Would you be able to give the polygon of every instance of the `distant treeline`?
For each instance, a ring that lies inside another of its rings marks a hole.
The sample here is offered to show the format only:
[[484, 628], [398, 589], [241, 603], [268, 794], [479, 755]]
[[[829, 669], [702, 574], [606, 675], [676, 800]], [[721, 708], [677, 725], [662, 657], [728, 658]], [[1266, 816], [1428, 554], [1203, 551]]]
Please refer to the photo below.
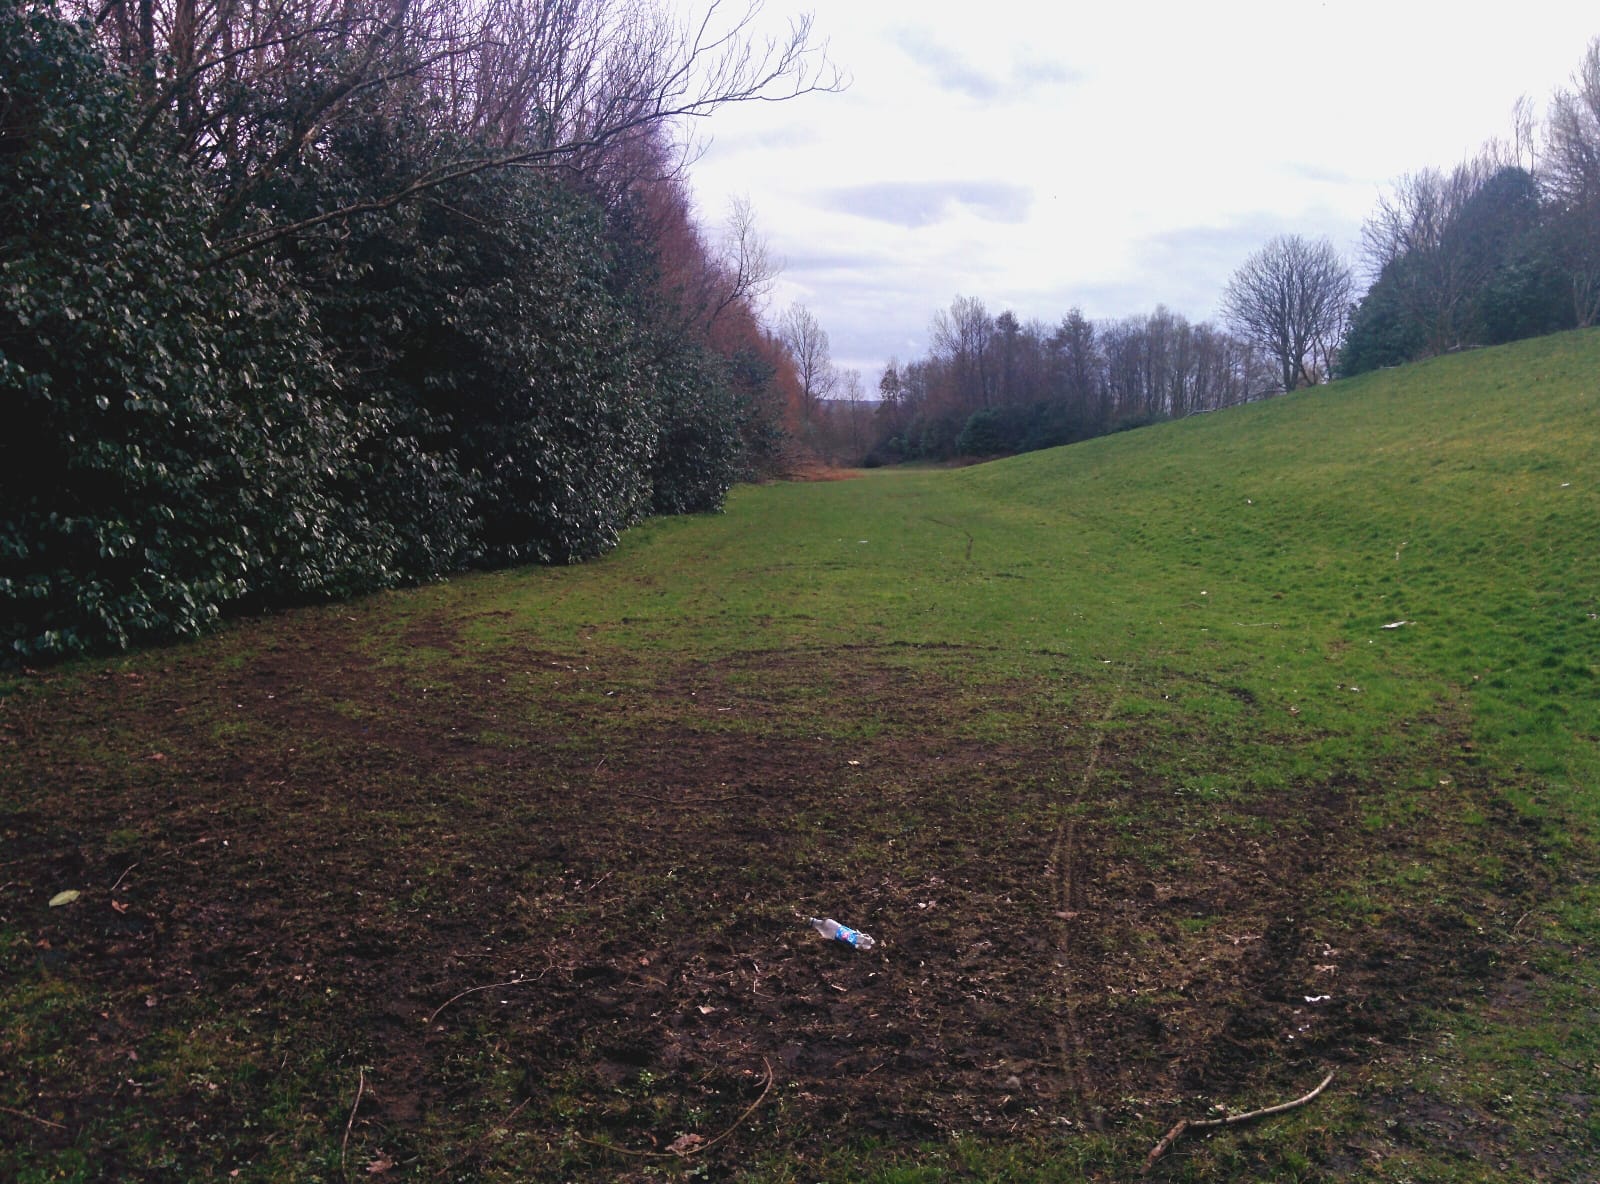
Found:
[[1163, 307], [1145, 316], [1095, 324], [1075, 308], [1057, 324], [1020, 323], [1010, 311], [992, 317], [980, 300], [960, 297], [934, 318], [930, 355], [905, 364], [890, 362], [880, 380], [873, 443], [863, 462], [871, 466], [910, 460], [994, 455], [1051, 447], [1133, 427], [1241, 403], [1272, 389], [1272, 361], [1263, 351], [1209, 324], [1195, 324]]
[[831, 407], [854, 439], [867, 438], [859, 455], [869, 466], [906, 460], [998, 455], [1057, 445], [1473, 346], [1495, 344], [1600, 322], [1600, 38], [1589, 46], [1569, 86], [1557, 90], [1542, 123], [1526, 99], [1513, 112], [1513, 134], [1448, 172], [1429, 169], [1400, 178], [1363, 229], [1368, 286], [1364, 295], [1331, 243], [1288, 235], [1272, 239], [1240, 268], [1223, 292], [1224, 326], [1194, 325], [1167, 310], [1119, 321], [1092, 324], [1075, 309], [1057, 324], [1020, 323], [1010, 311], [992, 315], [978, 299], [960, 298], [934, 318], [928, 356], [884, 369], [871, 431], [862, 433], [859, 401]]
[[751, 297], [768, 278], [746, 216], [716, 247], [694, 225], [674, 149], [673, 121], [743, 97], [785, 98], [831, 84], [802, 23], [787, 43], [751, 42], [748, 9], [732, 27], [678, 31], [661, 8], [628, 0], [499, 0], [483, 6], [420, 0], [85, 1], [75, 13], [39, 0], [0, 0], [0, 656], [16, 661], [193, 634], [228, 610], [347, 595], [475, 566], [568, 561], [600, 553], [642, 515], [717, 509], [732, 481], [773, 462], [793, 378], [786, 352], [758, 323]]

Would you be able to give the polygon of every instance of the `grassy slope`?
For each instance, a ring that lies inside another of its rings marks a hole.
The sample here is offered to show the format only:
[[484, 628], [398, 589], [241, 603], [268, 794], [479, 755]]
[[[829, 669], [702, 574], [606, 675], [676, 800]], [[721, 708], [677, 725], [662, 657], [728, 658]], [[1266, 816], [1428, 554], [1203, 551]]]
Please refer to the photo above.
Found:
[[[1137, 738], [1144, 775], [1224, 805], [1244, 793], [1293, 796], [1347, 774], [1385, 781], [1363, 815], [1373, 833], [1415, 825], [1417, 810], [1458, 814], [1463, 835], [1488, 825], [1475, 803], [1453, 802], [1450, 785], [1473, 779], [1539, 829], [1545, 887], [1516, 914], [1481, 920], [1527, 970], [1515, 999], [1489, 990], [1425, 1017], [1412, 1050], [1375, 1057], [1343, 1094], [1253, 1134], [1222, 1135], [1162, 1165], [1177, 1178], [1229, 1179], [1265, 1161], [1284, 1178], [1363, 1174], [1374, 1179], [1493, 1179], [1501, 1156], [1528, 1177], [1580, 1180], [1600, 1157], [1600, 1123], [1583, 1100], [1598, 1090], [1599, 895], [1589, 885], [1600, 819], [1600, 334], [1586, 332], [1435, 361], [1288, 398], [964, 471], [875, 473], [852, 482], [739, 489], [723, 517], [655, 522], [631, 533], [613, 556], [582, 568], [487, 575], [316, 614], [354, 618], [368, 656], [414, 682], [458, 663], [460, 647], [417, 645], [416, 623], [446, 621], [474, 660], [531, 646], [608, 671], [603, 684], [572, 689], [574, 718], [625, 735], [605, 697], [658, 685], [667, 670], [760, 654], [809, 655], [820, 674], [815, 687], [790, 686], [760, 733], [871, 742], [880, 723], [832, 689], [826, 672], [868, 654], [979, 702], [996, 686], [1030, 686], [1040, 715], [1058, 712], [1081, 730]], [[1161, 1110], [1101, 1138], [1074, 1168], [1059, 1146], [974, 1144], [882, 1149], [871, 1167], [853, 1166], [853, 1151], [813, 1170], [873, 1179], [1118, 1177], [1173, 1115]], [[96, 667], [82, 666], [12, 687], [1, 718], [34, 760], [112, 768], [134, 751], [52, 732], [52, 720]], [[1353, 926], [1394, 907], [1398, 894], [1439, 894], [1449, 851], [1374, 857], [1365, 875], [1317, 907]], [[30, 1027], [78, 997], [42, 970], [14, 976], [0, 1000], [16, 1016], [4, 1039], [11, 1052], [48, 1042]], [[178, 652], [184, 671], [245, 667], [303, 620], [293, 613]], [[20, 881], [0, 891], [0, 923], [16, 970], [37, 936], [46, 886]], [[1023, 723], [1013, 707], [948, 714], [930, 702], [927, 729], [958, 728], [992, 743]], [[45, 814], [60, 782], [23, 763], [0, 775], [0, 799]], [[7, 1113], [31, 1112], [49, 1100], [0, 1075]], [[46, 1153], [45, 1138], [27, 1170], [50, 1179], [76, 1160]], [[1163, 819], [1145, 814], [1127, 821], [1158, 852]], [[172, 653], [130, 657], [118, 670], [149, 673], [174, 660]], [[1318, 1170], [1329, 1141], [1364, 1152]], [[800, 1178], [781, 1158], [755, 1170], [773, 1179]], [[343, 1124], [332, 1122], [321, 1155], [329, 1163]], [[20, 1120], [13, 1137], [45, 1136], [38, 1122]], [[655, 705], [663, 725], [700, 726]], [[269, 737], [237, 733], [265, 752]]]
[[[1426, 694], [1470, 693], [1484, 742], [1558, 786], [1594, 782], [1596, 676], [1600, 559], [1592, 542], [1600, 516], [1600, 349], [1593, 335], [1573, 334], [1502, 350], [1449, 358], [1250, 407], [957, 473], [871, 474], [868, 483], [742, 491], [726, 521], [664, 524], [637, 535], [616, 562], [625, 581], [637, 548], [652, 549], [647, 565], [666, 584], [619, 640], [653, 645], [660, 624], [697, 631], [698, 645], [751, 645], [750, 624], [788, 644], [982, 642], [1014, 654], [1051, 650], [1087, 660], [1158, 660], [1188, 671], [1227, 665], [1259, 692], [1350, 718], [1338, 686], [1376, 680], [1372, 693], [1399, 695], [1412, 679], [1427, 684]], [[610, 598], [616, 587], [602, 578], [588, 592]]]
[[[623, 648], [725, 653], [760, 647], [956, 643], [992, 646], [994, 672], [1027, 667], [1029, 654], [1066, 655], [1085, 669], [1099, 662], [1152, 663], [1186, 672], [1223, 670], [1263, 699], [1298, 707], [1300, 725], [1382, 748], [1388, 717], [1439, 697], [1468, 701], [1480, 742], [1499, 760], [1528, 771], [1528, 809], [1555, 801], [1594, 820], [1600, 797], [1568, 790], [1597, 784], [1600, 549], [1592, 545], [1600, 522], [1600, 339], [1572, 334], [1380, 373], [1314, 392], [959, 472], [873, 473], [858, 482], [738, 490], [723, 519], [660, 521], [632, 533], [617, 556], [581, 571], [539, 573], [551, 601], [539, 628], [553, 641], [588, 636]], [[526, 589], [518, 583], [487, 594], [521, 611]], [[469, 584], [458, 593], [477, 603], [486, 590]]]
[[[672, 553], [668, 592], [617, 640], [647, 646], [667, 622], [710, 644], [978, 643], [994, 676], [1031, 669], [1040, 655], [1136, 684], [1172, 679], [1189, 690], [1183, 711], [1122, 689], [1122, 714], [1202, 715], [1209, 736], [1234, 709], [1230, 693], [1196, 694], [1189, 677], [1229, 684], [1294, 714], [1268, 737], [1229, 735], [1225, 770], [1184, 753], [1182, 722], [1158, 765], [1177, 782], [1197, 763], [1212, 777], [1282, 785], [1415, 746], [1424, 756], [1401, 775], [1447, 782], [1455, 770], [1395, 723], [1442, 710], [1469, 716], [1472, 737], [1462, 761], [1491, 769], [1497, 793], [1544, 825], [1554, 846], [1572, 840], [1562, 872], [1576, 882], [1516, 921], [1518, 937], [1543, 926], [1536, 963], [1551, 975], [1525, 1010], [1491, 1006], [1441, 1022], [1444, 1040], [1393, 1080], [1524, 1123], [1525, 1171], [1557, 1137], [1538, 1116], [1568, 1110], [1600, 1083], [1596, 1038], [1600, 894], [1589, 885], [1600, 811], [1600, 334], [1576, 333], [1432, 361], [1253, 406], [954, 473], [872, 474], [861, 484], [742, 491], [724, 523], [665, 523], [637, 536], [588, 593], [609, 600]], [[1402, 1152], [1382, 1176], [1453, 1179], [1456, 1171]], [[1583, 1104], [1577, 1129], [1600, 1165], [1600, 1120]], [[720, 613], [745, 626], [760, 621], [758, 638], [719, 628]], [[1557, 1090], [1537, 1049], [1569, 1068]], [[746, 566], [774, 540], [778, 556]]]

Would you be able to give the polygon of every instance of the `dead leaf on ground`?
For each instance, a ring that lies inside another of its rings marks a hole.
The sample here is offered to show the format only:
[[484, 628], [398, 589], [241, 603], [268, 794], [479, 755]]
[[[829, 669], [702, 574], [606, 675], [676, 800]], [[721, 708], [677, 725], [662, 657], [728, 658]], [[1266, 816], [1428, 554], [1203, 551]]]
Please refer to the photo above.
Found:
[[704, 1137], [697, 1134], [681, 1134], [668, 1147], [669, 1151], [680, 1156], [687, 1156], [696, 1152], [705, 1142]]

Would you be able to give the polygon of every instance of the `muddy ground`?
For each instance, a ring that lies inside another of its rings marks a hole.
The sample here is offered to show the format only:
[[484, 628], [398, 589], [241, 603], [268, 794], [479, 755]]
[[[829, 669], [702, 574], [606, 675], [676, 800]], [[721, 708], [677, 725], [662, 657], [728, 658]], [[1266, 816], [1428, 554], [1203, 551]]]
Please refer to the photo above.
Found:
[[[438, 657], [430, 666], [385, 662], [337, 610], [308, 615], [292, 644], [263, 623], [230, 632], [222, 666], [204, 650], [176, 650], [81, 677], [33, 675], [0, 713], [0, 921], [9, 935], [4, 974], [61, 1004], [6, 1023], [0, 1055], [3, 1133], [43, 1162], [89, 1143], [121, 1178], [164, 1178], [156, 1147], [198, 1178], [313, 1154], [354, 1174], [487, 1175], [513, 1164], [544, 1178], [610, 1178], [691, 1161], [715, 1175], [772, 1155], [798, 1161], [838, 1142], [841, 1130], [901, 1147], [952, 1135], [1064, 1137], [1299, 1095], [1329, 1071], [1359, 1071], [1410, 1038], [1421, 1009], [1515, 987], [1496, 950], [1537, 884], [1538, 838], [1496, 805], [1450, 720], [1411, 721], [1453, 776], [1400, 827], [1371, 825], [1393, 769], [1335, 770], [1307, 783], [1209, 801], [1152, 772], [1152, 750], [1208, 738], [1149, 734], [1118, 716], [1115, 680], [1075, 681], [1065, 714], [1025, 681], [975, 689], [951, 675], [960, 657], [920, 666], [901, 652], [772, 652], [705, 664], [511, 646], [482, 657], [445, 622], [414, 626], [405, 648]], [[833, 915], [877, 937], [870, 953], [823, 942], [805, 923], [811, 913]], [[1475, 803], [1492, 825], [1458, 827], [1464, 803]], [[1424, 891], [1406, 883], [1409, 867], [1433, 868]], [[1354, 1145], [1328, 1148], [1330, 1165], [1363, 1154]]]

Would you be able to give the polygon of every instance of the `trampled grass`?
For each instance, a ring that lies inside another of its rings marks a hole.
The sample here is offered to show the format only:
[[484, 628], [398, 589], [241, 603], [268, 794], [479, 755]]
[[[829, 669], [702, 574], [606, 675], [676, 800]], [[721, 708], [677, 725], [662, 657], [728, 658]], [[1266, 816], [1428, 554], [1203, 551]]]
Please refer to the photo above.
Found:
[[[377, 1179], [1112, 1180], [1129, 1178], [1176, 1120], [1285, 1101], [1335, 1069], [1335, 1084], [1313, 1104], [1270, 1119], [1182, 1137], [1151, 1171], [1162, 1179], [1588, 1180], [1600, 1169], [1600, 899], [1600, 333], [1578, 333], [1437, 360], [1282, 399], [970, 469], [868, 473], [850, 481], [737, 489], [724, 515], [647, 523], [604, 560], [580, 567], [505, 572], [237, 625], [205, 643], [18, 678], [5, 688], [0, 781], [0, 1173], [19, 1179]], [[795, 911], [833, 908], [884, 938], [872, 958], [822, 961]], [[84, 900], [50, 910], [49, 897], [72, 886]]]

